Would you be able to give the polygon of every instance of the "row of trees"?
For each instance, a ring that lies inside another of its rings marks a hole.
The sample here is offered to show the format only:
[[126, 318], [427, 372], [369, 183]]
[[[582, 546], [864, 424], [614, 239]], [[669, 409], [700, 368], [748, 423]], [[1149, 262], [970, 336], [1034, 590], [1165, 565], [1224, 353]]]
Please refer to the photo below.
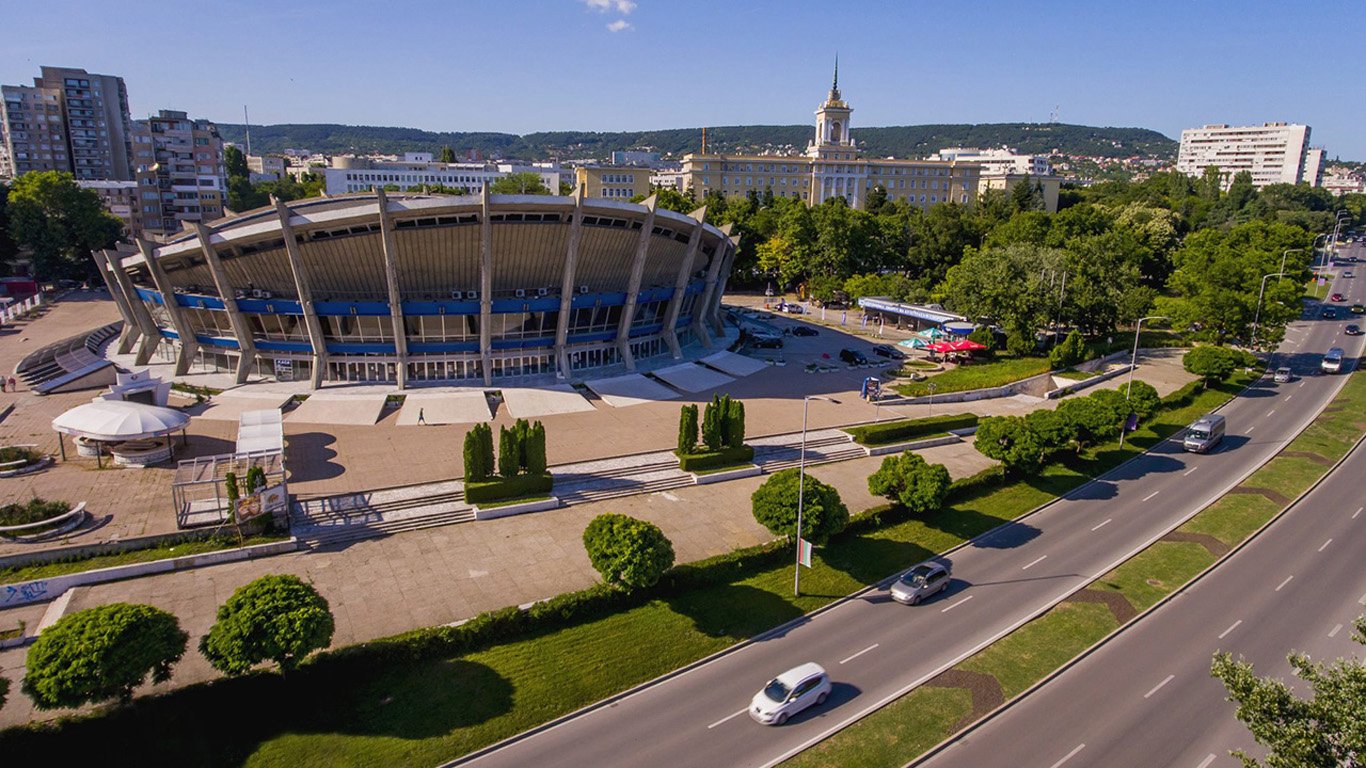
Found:
[[519, 419], [510, 427], [500, 427], [497, 459], [495, 463], [492, 427], [487, 423], [477, 424], [465, 435], [463, 449], [466, 482], [477, 482], [489, 480], [496, 474], [504, 478], [512, 478], [520, 475], [541, 476], [547, 472], [546, 437], [545, 428], [540, 421], [530, 423], [524, 419]]
[[[29, 650], [21, 688], [39, 709], [67, 708], [113, 700], [125, 705], [132, 700], [133, 691], [149, 679], [154, 683], [166, 682], [186, 651], [189, 637], [173, 614], [148, 605], [115, 603], [78, 611], [62, 618], [44, 631]], [[315, 651], [330, 645], [335, 625], [328, 603], [312, 586], [292, 575], [266, 575], [240, 588], [218, 609], [215, 623], [199, 643], [199, 649], [214, 668], [228, 675], [242, 675], [267, 662], [273, 662], [283, 674], [293, 670]]]
[[[745, 432], [745, 412], [743, 402], [728, 395], [715, 395], [702, 412], [700, 437], [702, 446], [708, 451], [714, 452], [730, 448], [740, 448], [744, 446]], [[677, 454], [682, 455], [697, 453], [699, 440], [698, 409], [697, 404], [688, 404], [681, 407]]]

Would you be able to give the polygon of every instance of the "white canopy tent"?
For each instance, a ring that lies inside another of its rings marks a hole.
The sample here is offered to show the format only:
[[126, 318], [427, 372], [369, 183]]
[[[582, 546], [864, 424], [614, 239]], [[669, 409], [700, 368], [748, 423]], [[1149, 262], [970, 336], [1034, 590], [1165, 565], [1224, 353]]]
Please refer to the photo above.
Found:
[[[190, 416], [174, 409], [129, 401], [100, 399], [71, 409], [52, 420], [52, 428], [59, 433], [102, 443], [114, 443], [166, 436], [181, 430], [183, 445], [184, 439], [183, 431], [190, 421]], [[63, 459], [65, 459], [65, 443], [59, 439]]]
[[237, 455], [250, 454], [283, 453], [284, 446], [282, 412], [278, 409], [246, 411], [239, 416], [239, 429], [235, 451]]

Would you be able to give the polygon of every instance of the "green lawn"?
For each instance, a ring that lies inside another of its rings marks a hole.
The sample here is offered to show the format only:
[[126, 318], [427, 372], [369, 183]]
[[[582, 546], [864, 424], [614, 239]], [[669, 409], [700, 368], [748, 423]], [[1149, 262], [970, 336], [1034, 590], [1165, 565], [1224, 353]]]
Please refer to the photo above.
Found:
[[1076, 381], [1085, 381], [1101, 374], [1094, 372], [1071, 370], [1065, 370], [1054, 374], [1055, 376]]
[[1006, 357], [995, 362], [970, 364], [928, 376], [924, 381], [896, 384], [897, 391], [906, 396], [915, 397], [929, 395], [928, 385], [932, 383], [935, 387], [935, 394], [941, 394], [1001, 386], [1046, 372], [1050, 369], [1048, 358], [1036, 357], [1012, 358]]
[[1280, 510], [1280, 506], [1263, 496], [1254, 494], [1231, 494], [1223, 497], [1178, 529], [1184, 532], [1212, 535], [1227, 546], [1234, 546], [1271, 519]]
[[1098, 580], [1093, 586], [1097, 589], [1120, 592], [1136, 610], [1142, 611], [1184, 584], [1215, 561], [1216, 557], [1200, 544], [1191, 542], [1158, 541]]
[[1117, 628], [1118, 624], [1107, 606], [1096, 603], [1065, 603], [1058, 605], [960, 664], [955, 668], [993, 675], [1000, 682], [1004, 696], [1007, 700], [1021, 692]]
[[920, 687], [847, 729], [781, 764], [787, 768], [826, 768], [833, 765], [842, 768], [899, 768], [906, 763], [905, 755], [919, 755], [937, 744], [958, 722], [972, 712], [971, 696], [967, 689]]
[[[0, 568], [0, 583], [14, 584], [27, 581], [86, 571], [204, 553], [239, 547], [236, 538], [217, 537], [211, 539], [184, 541], [179, 543], [79, 559], [66, 560], [35, 565]], [[263, 536], [245, 537], [242, 547], [286, 540], [287, 536]]]
[[[243, 765], [270, 766], [434, 764], [512, 735], [675, 668], [817, 608], [1024, 513], [1154, 443], [1236, 392], [1244, 378], [1200, 394], [1189, 406], [1171, 412], [1134, 434], [1122, 453], [1110, 445], [1004, 485], [981, 482], [962, 484], [946, 509], [918, 519], [887, 508], [872, 509], [817, 553], [815, 567], [802, 573], [803, 597], [791, 597], [792, 571], [786, 557], [755, 560], [752, 565], [694, 563], [690, 568], [726, 574], [722, 583], [663, 595], [640, 606], [557, 630], [538, 632], [469, 653], [436, 657], [370, 656], [364, 664], [341, 654], [304, 667], [285, 681], [271, 674], [217, 681], [138, 700], [136, 706], [110, 714], [0, 733], [0, 752], [15, 760], [94, 759], [125, 753], [149, 764]], [[225, 728], [222, 713], [244, 713]], [[1083, 611], [1066, 613], [1069, 622], [1080, 622]], [[920, 744], [925, 734], [904, 744]]]

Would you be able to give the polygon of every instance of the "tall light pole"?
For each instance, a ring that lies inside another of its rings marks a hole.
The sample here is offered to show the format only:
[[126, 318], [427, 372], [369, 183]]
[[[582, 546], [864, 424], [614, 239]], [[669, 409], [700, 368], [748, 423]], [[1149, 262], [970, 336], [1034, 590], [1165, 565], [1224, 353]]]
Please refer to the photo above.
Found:
[[[1137, 320], [1135, 331], [1134, 343], [1131, 356], [1131, 366], [1128, 376], [1126, 391], [1126, 405], [1129, 403], [1131, 394], [1133, 380], [1134, 370], [1136, 366], [1136, 355], [1139, 343], [1142, 322], [1149, 320], [1170, 319], [1166, 316], [1146, 316]], [[1119, 446], [1122, 451], [1127, 425], [1127, 414], [1126, 416], [1126, 423], [1121, 428], [1121, 433]]]
[[1283, 276], [1283, 272], [1278, 272], [1263, 276], [1256, 309], [1254, 316], [1253, 327], [1249, 346], [1253, 349], [1255, 355], [1256, 345], [1256, 338], [1259, 327], [1260, 310], [1262, 305], [1266, 281], [1272, 277], [1279, 277]]
[[1320, 239], [1321, 238], [1325, 240], [1325, 246], [1328, 235], [1327, 231], [1315, 237], [1314, 241], [1311, 245], [1311, 249], [1313, 257], [1311, 267], [1316, 270], [1318, 266], [1317, 259], [1319, 251], [1317, 245]]
[[802, 530], [804, 499], [804, 463], [808, 421], [807, 417], [810, 400], [821, 400], [836, 404], [840, 404], [838, 400], [829, 397], [809, 395], [803, 398], [803, 423], [799, 457], [799, 490], [796, 533], [796, 558], [794, 578], [794, 596], [800, 596], [800, 574], [802, 547]]
[[1286, 259], [1289, 253], [1294, 252], [1301, 252], [1305, 249], [1301, 248], [1294, 248], [1290, 249], [1286, 249], [1283, 253], [1280, 269], [1281, 273], [1283, 274], [1285, 270], [1285, 265]]

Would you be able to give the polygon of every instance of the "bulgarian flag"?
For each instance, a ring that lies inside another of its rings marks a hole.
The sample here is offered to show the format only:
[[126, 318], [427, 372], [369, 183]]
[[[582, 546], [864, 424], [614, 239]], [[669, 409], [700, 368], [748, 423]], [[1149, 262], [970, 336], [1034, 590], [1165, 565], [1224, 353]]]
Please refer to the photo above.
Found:
[[812, 549], [812, 543], [799, 537], [798, 542], [798, 563], [809, 568], [811, 567]]

